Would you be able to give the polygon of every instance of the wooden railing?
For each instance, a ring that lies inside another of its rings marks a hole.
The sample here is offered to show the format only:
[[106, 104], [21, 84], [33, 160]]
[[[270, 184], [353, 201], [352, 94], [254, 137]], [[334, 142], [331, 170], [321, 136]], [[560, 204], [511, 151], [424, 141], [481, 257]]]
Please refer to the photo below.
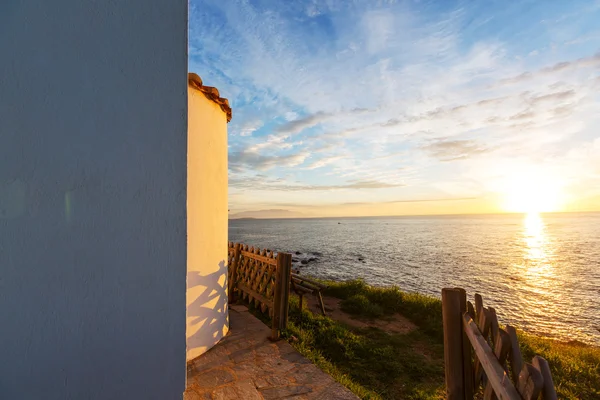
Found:
[[305, 294], [311, 294], [315, 295], [320, 305], [321, 311], [324, 316], [326, 316], [326, 312], [323, 300], [321, 291], [328, 288], [328, 286], [309, 278], [302, 276], [298, 273], [291, 273], [291, 288], [299, 298], [299, 310], [303, 310], [303, 298]]
[[457, 288], [442, 289], [442, 298], [446, 387], [447, 391], [447, 399], [473, 399], [482, 386], [484, 399], [534, 400], [541, 395], [543, 400], [553, 400], [557, 398], [548, 363], [543, 357], [535, 356], [531, 363], [524, 363], [520, 349], [515, 329], [508, 324], [505, 330], [499, 327], [496, 311], [491, 307], [484, 308], [482, 298], [479, 294], [475, 295], [475, 307], [467, 299], [465, 290]]
[[228, 242], [228, 294], [230, 303], [236, 301], [237, 296], [253, 305], [262, 312], [269, 315], [272, 320], [272, 340], [279, 339], [281, 330], [287, 328], [292, 258], [291, 254], [256, 248], [238, 243]]

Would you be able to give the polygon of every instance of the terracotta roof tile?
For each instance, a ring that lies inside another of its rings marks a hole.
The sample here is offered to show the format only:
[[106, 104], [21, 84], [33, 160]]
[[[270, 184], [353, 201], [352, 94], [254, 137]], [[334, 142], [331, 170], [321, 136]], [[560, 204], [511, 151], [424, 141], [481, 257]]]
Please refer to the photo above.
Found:
[[232, 117], [232, 111], [228, 101], [226, 98], [221, 98], [219, 92], [215, 87], [205, 86], [203, 85], [202, 80], [197, 74], [193, 73], [188, 73], [188, 82], [189, 86], [193, 87], [198, 90], [202, 92], [207, 98], [217, 103], [226, 115], [228, 123]]

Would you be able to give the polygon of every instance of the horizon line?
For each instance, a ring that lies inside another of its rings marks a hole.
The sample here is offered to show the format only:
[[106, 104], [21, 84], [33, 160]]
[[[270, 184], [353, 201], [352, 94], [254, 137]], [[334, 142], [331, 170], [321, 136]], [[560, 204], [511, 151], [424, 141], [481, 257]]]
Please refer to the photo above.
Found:
[[[348, 216], [314, 216], [292, 217], [244, 217], [234, 218], [228, 217], [228, 220], [269, 220], [292, 219], [330, 219], [365, 218], [380, 218], [403, 217], [433, 217], [456, 216], [473, 216], [520, 215], [533, 214], [530, 212], [487, 212], [485, 213], [455, 213], [433, 214], [407, 214], [385, 215], [370, 215]], [[589, 213], [600, 213], [600, 210], [580, 210], [576, 211], [560, 211], [538, 212], [533, 213], [542, 215], [549, 214], [566, 214]]]

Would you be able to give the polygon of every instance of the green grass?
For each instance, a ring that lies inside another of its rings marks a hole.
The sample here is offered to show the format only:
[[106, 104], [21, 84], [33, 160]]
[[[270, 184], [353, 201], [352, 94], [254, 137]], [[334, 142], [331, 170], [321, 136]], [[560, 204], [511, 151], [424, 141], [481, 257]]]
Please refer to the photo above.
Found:
[[444, 397], [443, 338], [441, 331], [441, 303], [430, 297], [402, 292], [396, 287], [382, 289], [369, 286], [360, 280], [343, 282], [325, 282], [329, 287], [323, 294], [342, 299], [341, 308], [347, 313], [370, 319], [390, 316], [397, 312], [412, 320], [419, 328], [409, 334], [389, 334], [377, 328], [352, 328], [341, 323], [304, 310], [300, 313], [296, 300], [290, 305], [290, 320], [288, 335], [295, 335], [299, 340], [294, 344], [300, 352], [322, 367], [324, 362], [335, 368], [334, 378], [341, 382], [340, 376], [354, 384], [348, 387], [362, 399], [439, 399]]
[[564, 343], [519, 332], [519, 339], [524, 359], [531, 360], [533, 356], [538, 355], [546, 359], [549, 363], [558, 398], [563, 399], [600, 399], [600, 348], [578, 344]]
[[350, 297], [346, 299], [341, 302], [341, 309], [345, 312], [352, 314], [356, 314], [364, 316], [370, 318], [376, 318], [384, 316], [384, 311], [382, 307], [375, 303], [370, 302], [368, 298], [362, 294], [358, 294]]
[[[292, 343], [299, 351], [363, 399], [436, 399], [444, 397], [443, 338], [441, 303], [439, 299], [419, 294], [402, 292], [398, 287], [379, 288], [370, 286], [360, 279], [346, 282], [323, 282], [330, 285], [324, 294], [342, 299], [341, 307], [345, 312], [366, 318], [387, 317], [397, 312], [405, 316], [418, 326], [417, 330], [405, 335], [390, 335], [376, 328], [360, 329], [348, 327], [343, 324], [306, 311], [299, 312], [296, 298], [292, 300], [290, 306], [290, 322], [287, 337], [295, 336], [299, 340]], [[564, 343], [519, 332], [519, 339], [524, 359], [530, 361], [534, 355], [540, 355], [549, 362], [559, 399], [600, 399], [600, 348]]]
[[[371, 309], [375, 307], [382, 310], [383, 315], [388, 315], [399, 313], [408, 318], [417, 325], [424, 334], [443, 341], [442, 318], [442, 310], [441, 301], [433, 297], [420, 294], [403, 292], [396, 286], [382, 288], [370, 286], [361, 280], [352, 280], [343, 282], [321, 281], [329, 286], [324, 294], [342, 299], [342, 307], [351, 300], [354, 307], [343, 309], [347, 312], [359, 316], [370, 318], [372, 313]], [[358, 297], [367, 299], [368, 303], [361, 302], [362, 307], [356, 302], [350, 299]]]
[[290, 307], [290, 319], [287, 332], [283, 335], [288, 339], [294, 336], [297, 340], [291, 340], [292, 345], [308, 358], [363, 399], [426, 399], [443, 397], [443, 345], [417, 331], [404, 335], [391, 335], [375, 328], [353, 329], [329, 318], [313, 314], [306, 310], [298, 311], [298, 300], [292, 297]]

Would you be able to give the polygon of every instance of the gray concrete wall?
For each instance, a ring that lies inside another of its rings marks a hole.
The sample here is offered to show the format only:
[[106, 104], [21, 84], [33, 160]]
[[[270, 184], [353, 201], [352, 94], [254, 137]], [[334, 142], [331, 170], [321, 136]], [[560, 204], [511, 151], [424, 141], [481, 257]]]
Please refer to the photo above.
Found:
[[187, 90], [187, 0], [77, 1], [30, 1], [2, 0], [0, 4], [0, 399], [180, 399], [185, 385], [186, 337], [186, 172]]

